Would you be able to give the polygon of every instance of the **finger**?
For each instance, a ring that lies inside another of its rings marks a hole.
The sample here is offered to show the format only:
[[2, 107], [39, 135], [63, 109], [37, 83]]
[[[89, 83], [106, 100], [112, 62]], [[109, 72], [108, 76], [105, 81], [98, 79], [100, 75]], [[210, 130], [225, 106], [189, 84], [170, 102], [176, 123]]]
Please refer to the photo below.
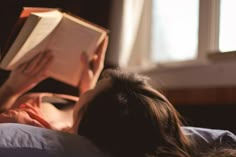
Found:
[[104, 48], [106, 49], [106, 48], [108, 44], [109, 37], [107, 35], [104, 39], [99, 45], [96, 50], [96, 54], [102, 53], [104, 51], [100, 51]]
[[51, 51], [48, 50], [44, 52], [43, 51], [42, 55], [38, 56], [38, 62], [34, 63], [36, 64], [30, 68], [32, 68], [31, 73], [32, 74], [37, 75], [43, 67], [44, 69], [45, 67], [45, 63], [46, 65], [51, 63], [51, 60], [53, 56], [52, 55]]
[[24, 71], [23, 69], [24, 74], [32, 74], [30, 73], [34, 72], [34, 70], [38, 65], [39, 64], [42, 57], [43, 55], [44, 57], [44, 53], [41, 52], [39, 53], [35, 56], [29, 61], [27, 62]]
[[99, 46], [96, 52], [97, 56], [98, 54], [98, 59], [100, 60], [104, 60], [106, 51], [108, 44], [108, 36], [106, 36], [104, 40]]
[[[35, 76], [34, 74], [35, 77], [41, 76], [39, 75], [46, 77], [46, 73], [46, 72], [48, 68], [52, 63], [54, 58], [52, 57], [54, 56], [48, 56], [42, 60], [40, 64], [42, 64], [37, 68], [36, 68], [34, 72]], [[43, 74], [45, 74], [45, 75], [41, 75]]]
[[27, 66], [28, 62], [25, 62], [16, 67], [15, 71], [23, 72], [27, 67], [28, 65]]
[[108, 37], [109, 36], [105, 37], [104, 41], [100, 44], [96, 52], [97, 56], [97, 59], [94, 60], [94, 64], [93, 69], [94, 73], [100, 72], [103, 68], [104, 65], [105, 55], [107, 49], [108, 43]]

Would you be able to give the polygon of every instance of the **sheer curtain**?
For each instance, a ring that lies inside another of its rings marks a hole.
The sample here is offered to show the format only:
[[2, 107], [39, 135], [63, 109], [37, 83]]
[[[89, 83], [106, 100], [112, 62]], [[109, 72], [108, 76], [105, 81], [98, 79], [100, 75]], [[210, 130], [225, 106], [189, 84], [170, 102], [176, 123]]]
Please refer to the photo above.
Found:
[[147, 64], [149, 56], [150, 41], [151, 11], [151, 0], [113, 0], [111, 12], [110, 23], [111, 32], [110, 37], [110, 41], [108, 50], [107, 59], [106, 58], [107, 63], [111, 65], [125, 68], [128, 67], [134, 67], [138, 65], [143, 65]]

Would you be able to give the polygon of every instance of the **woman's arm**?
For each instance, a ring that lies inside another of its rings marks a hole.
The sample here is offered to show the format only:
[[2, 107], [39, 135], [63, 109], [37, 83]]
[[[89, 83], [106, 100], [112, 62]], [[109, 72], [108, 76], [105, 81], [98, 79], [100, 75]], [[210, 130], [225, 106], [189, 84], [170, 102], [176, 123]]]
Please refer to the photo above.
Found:
[[53, 59], [52, 53], [48, 51], [44, 51], [46, 52], [40, 53], [33, 58], [33, 59], [29, 61], [24, 63], [11, 72], [10, 76], [0, 88], [0, 112], [2, 112], [12, 107], [12, 106], [17, 99], [23, 94], [34, 87], [35, 86], [41, 81], [47, 78], [45, 74], [45, 72], [51, 63]]
[[11, 89], [7, 84], [3, 84], [5, 85], [1, 86], [0, 91], [0, 113], [11, 107], [11, 103], [12, 105], [20, 95], [17, 94], [11, 91]]

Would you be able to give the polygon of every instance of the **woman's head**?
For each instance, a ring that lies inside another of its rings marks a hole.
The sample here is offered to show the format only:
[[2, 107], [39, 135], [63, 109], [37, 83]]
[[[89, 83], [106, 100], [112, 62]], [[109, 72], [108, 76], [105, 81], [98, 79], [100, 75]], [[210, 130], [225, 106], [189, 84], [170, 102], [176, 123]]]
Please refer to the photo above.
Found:
[[[187, 146], [187, 140], [180, 130], [180, 121], [176, 111], [164, 96], [149, 85], [146, 78], [142, 76], [114, 70], [104, 72], [102, 81], [98, 85], [95, 90], [86, 96], [90, 100], [84, 100], [85, 111], [79, 125], [78, 134], [86, 137], [96, 144], [102, 150], [118, 156], [142, 156], [156, 152], [156, 154], [166, 153], [173, 154], [172, 152], [183, 154]], [[169, 153], [169, 149], [173, 151]]]

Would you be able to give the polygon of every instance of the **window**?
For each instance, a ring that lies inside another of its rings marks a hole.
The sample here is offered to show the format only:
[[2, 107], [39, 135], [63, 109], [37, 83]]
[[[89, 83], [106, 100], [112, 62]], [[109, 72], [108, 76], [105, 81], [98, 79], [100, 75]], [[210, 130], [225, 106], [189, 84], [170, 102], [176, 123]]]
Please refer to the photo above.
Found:
[[222, 51], [220, 52], [235, 51], [236, 49], [236, 21], [234, 20], [236, 15], [236, 0], [177, 0], [153, 0], [152, 34], [151, 51], [151, 55], [152, 61], [159, 63], [182, 61], [206, 58], [209, 53]]
[[154, 0], [153, 3], [153, 35], [152, 39], [153, 43], [151, 49], [152, 53], [152, 57], [155, 61], [160, 62], [175, 61], [179, 61], [196, 58], [197, 54], [198, 34], [198, 11], [199, 9], [198, 0], [177, 0], [179, 1], [173, 0]]
[[236, 1], [234, 0], [221, 0], [220, 7], [220, 22], [219, 41], [219, 50], [222, 52], [232, 51], [236, 50], [236, 22], [235, 18], [236, 14]]

